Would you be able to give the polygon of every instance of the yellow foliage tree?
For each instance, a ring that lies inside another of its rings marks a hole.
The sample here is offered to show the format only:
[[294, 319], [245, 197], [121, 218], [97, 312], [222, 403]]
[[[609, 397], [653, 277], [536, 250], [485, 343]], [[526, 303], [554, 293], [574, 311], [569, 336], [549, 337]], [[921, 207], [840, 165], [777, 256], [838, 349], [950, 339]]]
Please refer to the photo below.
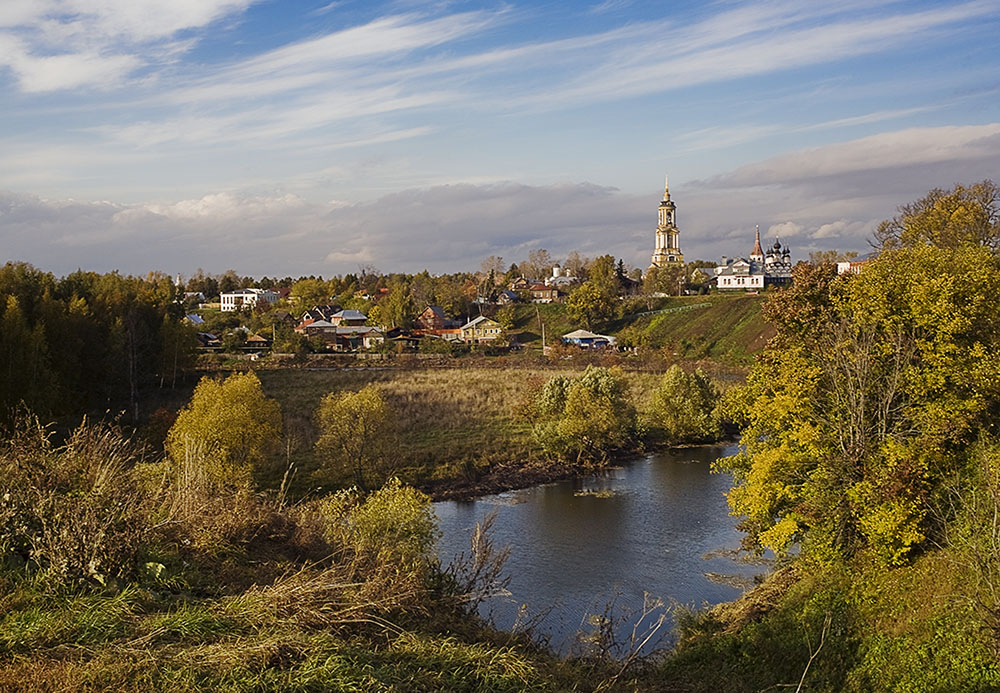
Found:
[[199, 382], [188, 405], [182, 410], [168, 434], [166, 444], [167, 451], [174, 460], [180, 461], [194, 446], [213, 465], [212, 474], [225, 482], [249, 487], [253, 468], [267, 461], [279, 448], [282, 429], [282, 420], [280, 406], [277, 401], [264, 395], [259, 379], [252, 373], [231, 375], [223, 381], [205, 377]]
[[330, 393], [324, 397], [315, 415], [321, 434], [316, 444], [316, 452], [323, 464], [317, 475], [322, 481], [330, 483], [343, 473], [351, 474], [357, 487], [365, 492], [372, 487], [371, 481], [380, 482], [384, 480], [391, 466], [389, 452], [393, 432], [391, 410], [382, 393], [376, 385], [369, 385], [356, 392]]
[[727, 398], [729, 414], [743, 427], [743, 452], [722, 462], [737, 479], [728, 499], [735, 513], [744, 516], [748, 547], [782, 552], [798, 541], [808, 548], [844, 555], [863, 549], [891, 564], [900, 563], [934, 528], [932, 505], [941, 488], [966, 465], [963, 452], [990, 423], [1000, 401], [1000, 319], [994, 307], [1000, 302], [1000, 262], [990, 249], [976, 243], [944, 248], [922, 243], [884, 252], [857, 276], [837, 278], [817, 268], [798, 267], [794, 288], [775, 297], [767, 309], [779, 332], [750, 374], [746, 387]]

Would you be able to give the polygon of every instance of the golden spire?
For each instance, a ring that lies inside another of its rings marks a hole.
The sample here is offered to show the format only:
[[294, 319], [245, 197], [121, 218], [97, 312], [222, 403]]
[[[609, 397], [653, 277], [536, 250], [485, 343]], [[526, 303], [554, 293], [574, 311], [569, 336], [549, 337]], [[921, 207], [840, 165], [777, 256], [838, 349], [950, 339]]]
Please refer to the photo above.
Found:
[[669, 186], [668, 175], [665, 174], [665, 179], [664, 200], [668, 200], [670, 199], [669, 190]]

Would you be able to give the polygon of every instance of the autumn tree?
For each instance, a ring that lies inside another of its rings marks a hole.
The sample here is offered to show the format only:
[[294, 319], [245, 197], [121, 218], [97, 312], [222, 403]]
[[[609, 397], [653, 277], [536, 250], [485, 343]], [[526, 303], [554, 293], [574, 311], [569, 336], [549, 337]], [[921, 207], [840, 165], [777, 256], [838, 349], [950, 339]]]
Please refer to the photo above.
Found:
[[898, 216], [880, 223], [875, 232], [875, 245], [883, 250], [927, 244], [942, 248], [957, 248], [968, 245], [981, 245], [996, 251], [1000, 249], [1000, 187], [988, 179], [970, 186], [957, 185], [951, 190], [934, 189], [920, 200], [900, 207]]
[[316, 413], [317, 424], [321, 433], [314, 449], [322, 465], [317, 477], [325, 483], [332, 483], [345, 474], [352, 476], [357, 487], [364, 492], [385, 480], [392, 466], [391, 450], [393, 430], [392, 412], [382, 392], [374, 385], [369, 385], [356, 392], [330, 393], [324, 397]]
[[590, 266], [587, 280], [571, 292], [566, 302], [568, 315], [575, 321], [584, 324], [589, 329], [598, 324], [609, 321], [615, 317], [618, 305], [617, 300], [619, 289], [617, 270], [614, 257], [606, 254], [594, 260]]
[[584, 325], [589, 329], [600, 323], [606, 322], [615, 316], [617, 304], [615, 296], [608, 286], [589, 280], [572, 291], [566, 301], [567, 312], [571, 319]]
[[291, 287], [290, 294], [300, 314], [316, 305], [324, 305], [330, 303], [332, 292], [329, 283], [319, 279], [311, 279], [307, 278], [295, 282]]
[[540, 393], [536, 405], [541, 421], [535, 426], [535, 436], [546, 451], [559, 457], [573, 458], [578, 462], [604, 459], [610, 450], [625, 447], [635, 439], [637, 420], [623, 372], [619, 369], [589, 366], [580, 377], [573, 379], [558, 375], [548, 381]]
[[848, 261], [857, 257], [858, 253], [853, 251], [841, 252], [834, 250], [818, 250], [809, 252], [809, 264], [818, 265], [830, 263], [835, 264], [839, 262]]
[[395, 327], [408, 328], [412, 326], [416, 311], [407, 283], [399, 282], [392, 289], [389, 294], [378, 302], [380, 324], [390, 328]]
[[750, 373], [746, 386], [728, 397], [728, 410], [743, 427], [743, 452], [724, 462], [738, 482], [728, 496], [734, 512], [746, 516], [747, 546], [783, 552], [796, 542], [818, 555], [849, 555], [864, 548], [888, 563], [899, 563], [935, 529], [931, 506], [943, 483], [964, 465], [960, 454], [990, 421], [1000, 402], [1000, 364], [992, 356], [1000, 347], [1000, 319], [994, 307], [1000, 299], [1000, 261], [982, 244], [943, 248], [923, 244], [885, 251], [858, 276], [836, 277], [831, 265], [799, 266], [792, 288], [777, 293], [764, 312], [775, 323], [777, 334]]
[[280, 446], [282, 420], [279, 402], [264, 395], [260, 381], [253, 372], [244, 374], [236, 373], [221, 381], [206, 377], [199, 382], [188, 405], [182, 409], [167, 436], [166, 449], [172, 459], [179, 462], [194, 449], [211, 467], [210, 474], [238, 486], [249, 486], [253, 470], [270, 459]]

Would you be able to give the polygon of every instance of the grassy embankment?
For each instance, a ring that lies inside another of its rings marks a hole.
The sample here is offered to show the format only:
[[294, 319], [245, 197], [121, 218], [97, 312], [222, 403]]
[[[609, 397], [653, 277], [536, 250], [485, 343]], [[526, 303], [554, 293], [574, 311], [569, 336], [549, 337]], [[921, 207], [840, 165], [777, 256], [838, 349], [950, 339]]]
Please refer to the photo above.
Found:
[[[760, 305], [767, 295], [716, 294], [644, 300], [632, 299], [626, 303], [625, 316], [595, 329], [599, 333], [614, 335], [640, 347], [640, 351], [667, 350], [669, 356], [686, 360], [709, 359], [730, 365], [748, 365], [773, 334], [773, 329], [760, 317]], [[541, 346], [539, 318], [545, 325], [547, 344], [556, 343], [561, 335], [582, 327], [568, 317], [564, 303], [517, 306], [513, 332], [521, 342], [531, 347]], [[642, 315], [651, 311], [658, 311], [651, 315]]]
[[909, 565], [895, 568], [878, 567], [861, 560], [838, 566], [794, 565], [771, 575], [767, 582], [738, 600], [683, 619], [680, 645], [645, 682], [649, 689], [694, 693], [750, 693], [763, 690], [794, 689], [804, 680], [801, 690], [833, 692], [875, 693], [893, 691], [923, 692], [1000, 691], [1000, 666], [997, 659], [997, 637], [984, 623], [971, 591], [977, 576], [969, 570], [970, 558], [955, 546], [930, 550]]
[[[295, 491], [308, 489], [310, 476], [318, 463], [313, 454], [313, 444], [318, 436], [313, 415], [326, 393], [357, 390], [369, 383], [378, 383], [395, 415], [399, 443], [395, 453], [396, 472], [402, 479], [445, 497], [450, 489], [467, 493], [484, 492], [544, 481], [571, 473], [571, 467], [543, 460], [533, 433], [532, 402], [542, 384], [555, 375], [579, 375], [579, 370], [531, 367], [517, 368], [461, 367], [457, 368], [385, 369], [305, 370], [289, 369], [257, 372], [267, 395], [276, 398], [283, 408], [286, 436], [293, 447], [288, 457], [297, 463]], [[660, 380], [659, 372], [625, 372], [633, 400], [641, 416], [649, 410], [652, 392]], [[284, 470], [280, 464], [267, 471], [263, 483], [273, 487]]]

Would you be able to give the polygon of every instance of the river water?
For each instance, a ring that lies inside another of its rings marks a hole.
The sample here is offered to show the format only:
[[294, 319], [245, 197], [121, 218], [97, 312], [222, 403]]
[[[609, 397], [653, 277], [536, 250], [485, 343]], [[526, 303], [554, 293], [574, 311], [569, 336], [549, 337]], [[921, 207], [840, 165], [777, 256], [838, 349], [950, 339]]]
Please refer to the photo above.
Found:
[[[509, 595], [490, 598], [479, 610], [501, 629], [511, 629], [527, 616], [539, 619], [536, 631], [547, 636], [557, 652], [573, 652], [576, 633], [584, 629], [588, 614], [601, 614], [610, 600], [616, 599], [616, 613], [639, 612], [645, 593], [695, 608], [734, 599], [767, 567], [741, 562], [735, 554], [741, 538], [724, 496], [732, 481], [728, 474], [710, 474], [711, 461], [736, 451], [735, 446], [709, 446], [681, 449], [638, 459], [598, 475], [499, 494], [470, 501], [447, 501], [434, 504], [442, 532], [438, 553], [445, 563], [461, 551], [467, 551], [472, 530], [491, 511], [498, 512], [491, 537], [497, 545], [512, 548], [505, 570], [510, 577]], [[631, 625], [621, 625], [620, 636], [631, 630]]]

